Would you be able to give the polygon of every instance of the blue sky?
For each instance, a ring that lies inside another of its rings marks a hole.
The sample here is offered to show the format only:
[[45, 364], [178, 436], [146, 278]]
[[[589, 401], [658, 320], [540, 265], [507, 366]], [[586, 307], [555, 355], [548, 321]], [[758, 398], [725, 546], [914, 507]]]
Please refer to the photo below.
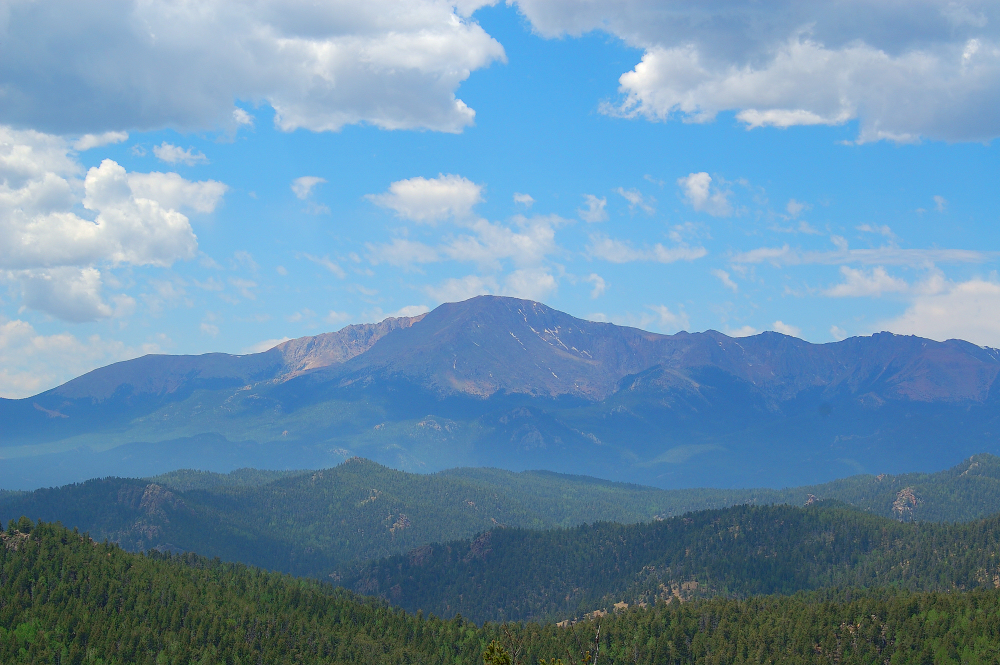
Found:
[[713, 329], [739, 336], [774, 329], [818, 343], [884, 330], [1000, 347], [997, 135], [1000, 131], [1000, 11], [988, 2], [863, 3], [566, 1], [538, 0], [490, 5], [429, 0], [352, 2], [77, 3], [9, 2], [0, 53], [0, 396], [29, 396], [98, 366], [145, 353], [250, 352], [292, 338], [395, 315], [414, 315], [444, 302], [489, 292], [535, 299], [580, 317], [632, 325], [664, 333]]

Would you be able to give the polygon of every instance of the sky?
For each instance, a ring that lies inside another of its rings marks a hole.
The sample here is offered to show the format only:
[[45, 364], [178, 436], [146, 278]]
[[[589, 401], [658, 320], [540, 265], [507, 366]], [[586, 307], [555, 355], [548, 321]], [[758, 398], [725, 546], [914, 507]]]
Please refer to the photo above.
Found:
[[534, 299], [578, 317], [670, 333], [713, 329], [738, 337], [771, 329], [819, 344], [884, 331], [1000, 347], [1000, 186], [996, 138], [1000, 133], [1000, 3], [932, 0], [823, 2], [702, 0], [331, 1], [0, 0], [0, 397], [29, 397], [99, 366], [149, 353], [256, 352], [282, 341], [394, 316], [413, 316], [448, 302], [488, 293]]

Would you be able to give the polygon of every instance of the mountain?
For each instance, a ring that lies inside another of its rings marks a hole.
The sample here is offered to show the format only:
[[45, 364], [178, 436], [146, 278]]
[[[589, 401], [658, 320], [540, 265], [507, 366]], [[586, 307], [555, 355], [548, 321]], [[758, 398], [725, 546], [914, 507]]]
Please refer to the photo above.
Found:
[[457, 466], [493, 466], [515, 470], [539, 468], [671, 487], [793, 485], [821, 482], [853, 473], [898, 473], [940, 469], [978, 452], [999, 452], [1000, 412], [1000, 352], [957, 340], [942, 342], [885, 333], [816, 345], [774, 332], [734, 339], [714, 331], [661, 335], [632, 328], [581, 320], [531, 301], [485, 296], [445, 305], [419, 317], [395, 319], [287, 342], [264, 353], [247, 355], [149, 356], [103, 368], [29, 399], [0, 401], [1, 487], [14, 489], [69, 482], [108, 474], [146, 476], [184, 466], [225, 472], [237, 468], [323, 468], [358, 454], [404, 470], [430, 471]]
[[949, 522], [982, 518], [1000, 512], [1000, 458], [981, 454], [951, 469], [933, 474], [910, 474], [899, 476], [857, 476], [821, 485], [778, 490], [760, 489], [738, 490], [712, 489], [666, 490], [538, 471], [516, 473], [495, 469], [456, 469], [434, 474], [409, 474], [357, 458], [323, 471], [279, 472], [242, 469], [226, 475], [182, 470], [147, 479], [107, 478], [64, 487], [0, 496], [0, 522], [25, 516], [33, 520], [57, 521], [131, 550], [191, 551], [274, 570], [326, 579], [338, 570], [372, 559], [404, 553], [436, 543], [472, 538], [497, 526], [536, 529], [566, 528], [598, 522], [636, 523], [656, 521], [697, 511], [743, 504], [802, 504], [833, 499], [866, 513], [904, 522], [923, 521]]

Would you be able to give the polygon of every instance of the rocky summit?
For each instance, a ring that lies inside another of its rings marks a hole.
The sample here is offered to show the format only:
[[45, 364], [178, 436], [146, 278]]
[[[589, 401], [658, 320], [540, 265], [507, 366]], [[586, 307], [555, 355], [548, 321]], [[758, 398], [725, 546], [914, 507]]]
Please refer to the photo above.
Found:
[[802, 484], [858, 472], [904, 472], [939, 468], [978, 452], [999, 452], [998, 351], [957, 340], [940, 341], [883, 333], [818, 345], [774, 332], [735, 339], [714, 331], [666, 335], [576, 318], [536, 302], [485, 295], [462, 302], [445, 304], [422, 316], [349, 326], [337, 332], [291, 340], [256, 355], [148, 356], [101, 368], [32, 398], [0, 401], [0, 474], [3, 487], [30, 487], [111, 474], [147, 475], [183, 466], [225, 471], [242, 466], [297, 468], [327, 466], [359, 454], [402, 469], [427, 471], [462, 465], [486, 465], [515, 469], [542, 467], [664, 486]]

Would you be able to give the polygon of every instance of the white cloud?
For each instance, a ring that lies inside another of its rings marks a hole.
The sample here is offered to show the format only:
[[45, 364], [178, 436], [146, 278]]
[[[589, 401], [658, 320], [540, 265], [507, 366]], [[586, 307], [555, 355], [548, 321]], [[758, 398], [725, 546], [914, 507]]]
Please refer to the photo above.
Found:
[[792, 325], [786, 324], [779, 320], [778, 320], [773, 323], [773, 330], [782, 334], [794, 337], [799, 337], [801, 334], [801, 329]]
[[945, 212], [947, 207], [947, 200], [943, 197], [939, 195], [935, 195], [933, 198], [935, 205], [935, 210], [938, 212]]
[[902, 315], [878, 324], [876, 329], [902, 334], [912, 334], [940, 341], [952, 338], [962, 339], [976, 344], [1000, 348], [1000, 317], [996, 316], [1000, 309], [1000, 283], [978, 279], [973, 279], [965, 282], [941, 284], [941, 289], [930, 289], [914, 297], [911, 304]]
[[250, 252], [243, 250], [238, 250], [233, 252], [233, 258], [231, 264], [232, 270], [245, 269], [255, 273], [259, 270], [259, 266]]
[[[100, 265], [147, 265], [165, 267], [196, 255], [197, 241], [187, 217], [176, 210], [179, 206], [209, 212], [216, 206], [226, 190], [226, 185], [213, 181], [192, 183], [174, 174], [129, 174], [114, 161], [106, 160], [86, 172], [71, 154], [72, 148], [66, 139], [29, 131], [23, 132], [0, 126], [0, 270], [7, 270], [5, 279], [20, 281], [26, 305], [72, 321], [87, 320], [111, 315], [115, 311], [102, 297]], [[79, 298], [79, 306], [73, 306], [58, 294], [57, 283]]]
[[599, 198], [590, 194], [583, 195], [586, 208], [577, 209], [581, 220], [590, 223], [602, 222], [608, 219], [606, 208], [607, 201], [606, 197]]
[[738, 291], [738, 286], [731, 278], [729, 273], [720, 269], [714, 269], [710, 272], [720, 280], [725, 287], [733, 291], [734, 293]]
[[31, 324], [22, 320], [6, 320], [0, 317], [0, 397], [11, 398], [21, 398], [30, 396], [53, 387], [93, 369], [111, 363], [136, 357], [144, 353], [156, 353], [161, 351], [156, 344], [148, 344], [135, 348], [128, 347], [120, 342], [95, 335], [82, 339], [67, 333], [46, 336], [38, 333]]
[[682, 260], [691, 261], [704, 257], [707, 253], [706, 248], [681, 246], [669, 248], [658, 243], [652, 247], [648, 247], [640, 249], [634, 248], [630, 243], [595, 234], [591, 236], [587, 251], [591, 257], [605, 260], [614, 263], [623, 263], [639, 261], [651, 261], [663, 263], [670, 263]]
[[479, 219], [468, 226], [476, 235], [463, 235], [453, 238], [441, 251], [452, 260], [477, 262], [486, 268], [499, 268], [502, 261], [508, 260], [519, 266], [535, 266], [543, 262], [546, 256], [556, 251], [555, 227], [565, 221], [555, 216], [540, 216], [528, 218], [517, 215], [514, 219], [515, 228]]
[[682, 330], [687, 330], [690, 326], [689, 320], [687, 314], [682, 310], [678, 312], [673, 312], [665, 305], [649, 306], [649, 308], [657, 315], [657, 324], [660, 329], [667, 332], [674, 332]]
[[212, 213], [228, 190], [228, 186], [222, 182], [211, 180], [193, 182], [185, 179], [176, 173], [150, 172], [152, 173], [128, 173], [128, 182], [134, 196], [155, 200], [165, 207], [176, 210], [186, 208], [197, 212]]
[[411, 318], [429, 312], [430, 308], [424, 305], [409, 305], [401, 308], [395, 312], [392, 313], [388, 316], [397, 318], [402, 317]]
[[76, 323], [91, 321], [112, 316], [114, 309], [102, 300], [102, 284], [100, 271], [94, 268], [61, 267], [49, 269], [28, 270], [17, 273], [17, 278], [20, 283], [23, 303], [28, 308], [48, 313], [63, 320]]
[[250, 354], [261, 353], [269, 350], [280, 344], [290, 340], [292, 338], [285, 337], [277, 338], [264, 340], [245, 348], [240, 354]]
[[194, 148], [190, 147], [186, 150], [174, 145], [168, 143], [164, 141], [162, 144], [153, 148], [154, 155], [159, 159], [169, 164], [174, 164], [181, 163], [191, 166], [199, 164], [209, 163], [207, 158], [202, 152], [193, 152]]
[[625, 190], [623, 187], [618, 187], [615, 191], [628, 201], [630, 210], [638, 208], [651, 215], [656, 211], [651, 204], [656, 201], [651, 197], [647, 199], [636, 189]]
[[328, 256], [320, 257], [305, 253], [301, 255], [308, 260], [321, 266], [341, 279], [346, 279], [346, 272], [336, 263], [330, 260]]
[[606, 289], [606, 283], [603, 278], [595, 273], [592, 273], [584, 280], [593, 284], [593, 288], [591, 292], [591, 298], [595, 299], [603, 295]]
[[235, 108], [232, 113], [233, 122], [238, 126], [246, 126], [253, 127], [254, 123], [254, 118], [243, 109], [239, 108]]
[[504, 295], [538, 301], [542, 300], [551, 295], [556, 291], [558, 284], [554, 276], [544, 269], [531, 268], [516, 270], [507, 275], [502, 292]]
[[915, 267], [925, 267], [938, 263], [984, 263], [999, 255], [1000, 253], [970, 250], [950, 249], [906, 249], [890, 246], [871, 249], [849, 249], [842, 243], [836, 251], [803, 251], [791, 248], [787, 244], [781, 247], [763, 247], [735, 254], [732, 259], [733, 264], [750, 264], [769, 263], [776, 266], [789, 265], [824, 264], [828, 265], [861, 263], [866, 264], [900, 265]]
[[[166, 266], [180, 259], [191, 258], [197, 249], [197, 243], [187, 218], [152, 198], [163, 195], [168, 204], [175, 203], [164, 192], [165, 188], [142, 187], [142, 175], [134, 174], [139, 192], [133, 190], [124, 168], [109, 159], [90, 169], [81, 185], [76, 176], [83, 168], [68, 155], [69, 147], [60, 139], [32, 132], [19, 132], [0, 127], [0, 252], [0, 268], [23, 269], [89, 265], [100, 262]], [[72, 208], [80, 205], [94, 214], [93, 220], [79, 217]], [[195, 189], [205, 183], [189, 183], [181, 179], [176, 182]]]
[[701, 172], [690, 174], [677, 180], [678, 185], [682, 188], [685, 201], [697, 211], [704, 212], [717, 217], [724, 217], [732, 214], [732, 207], [728, 200], [729, 192], [712, 185], [712, 178], [707, 172]]
[[256, 294], [252, 291], [257, 287], [257, 283], [250, 280], [239, 278], [230, 278], [229, 283], [245, 298], [249, 300], [256, 300]]
[[856, 229], [862, 232], [882, 235], [888, 238], [893, 238], [896, 236], [888, 225], [881, 225], [879, 226], [867, 224], [863, 224], [856, 227]]
[[313, 176], [302, 176], [292, 181], [291, 189], [297, 198], [301, 200], [306, 200], [311, 194], [314, 187], [319, 184], [328, 182], [324, 178]]
[[988, 0], [869, 3], [856, 0], [833, 3], [807, 3], [773, 0], [748, 4], [709, 0], [681, 0], [666, 5], [638, 0], [595, 0], [586, 4], [564, 0], [517, 0], [517, 5], [540, 34], [548, 37], [602, 30], [644, 50], [641, 62], [620, 77], [621, 103], [604, 106], [605, 113], [661, 120], [676, 117], [689, 122], [706, 122], [722, 111], [733, 111], [749, 127], [860, 123], [860, 141], [885, 139], [905, 141], [923, 137], [953, 141], [985, 141], [1000, 135], [1000, 117], [982, 110], [996, 107], [1000, 93], [1000, 9]]
[[825, 295], [833, 297], [878, 297], [884, 293], [905, 292], [910, 289], [908, 283], [904, 280], [890, 276], [882, 266], [878, 266], [872, 269], [867, 273], [863, 270], [842, 266], [840, 271], [844, 278], [843, 282], [833, 286], [824, 291]]
[[[353, 318], [351, 314], [344, 312], [339, 312], [332, 310], [323, 318], [325, 322], [332, 325], [338, 325], [349, 321]], [[309, 310], [305, 310], [311, 315], [313, 313]]]
[[422, 128], [456, 133], [473, 122], [475, 112], [454, 96], [456, 89], [473, 71], [506, 59], [502, 46], [469, 17], [487, 1], [472, 0], [456, 4], [446, 0], [376, 0], [368, 3], [265, 0], [250, 4], [216, 0], [180, 5], [166, 0], [130, 1], [100, 7], [62, 0], [51, 6], [17, 2], [6, 9], [0, 31], [0, 86], [4, 91], [0, 121], [63, 133], [98, 132], [129, 127], [144, 131], [168, 126], [185, 129], [224, 127], [242, 118], [233, 115], [235, 100], [266, 101], [275, 109], [275, 124], [281, 129], [337, 130], [347, 124], [365, 123], [388, 129]]
[[726, 328], [724, 332], [728, 336], [736, 338], [757, 335], [760, 331], [749, 325], [745, 325], [735, 329]]
[[534, 201], [533, 197], [528, 194], [524, 193], [513, 193], [513, 199], [516, 204], [520, 204], [525, 206], [529, 208], [533, 205]]
[[117, 131], [111, 131], [100, 134], [86, 134], [80, 137], [72, 143], [72, 148], [77, 151], [83, 152], [101, 146], [123, 142], [127, 140], [129, 136], [127, 132]]
[[482, 195], [483, 186], [476, 184], [461, 176], [442, 173], [439, 177], [430, 179], [419, 177], [393, 182], [386, 193], [366, 196], [377, 205], [391, 209], [401, 218], [418, 222], [433, 223], [451, 218], [462, 220], [471, 217], [473, 207], [483, 200]]
[[498, 291], [497, 284], [494, 278], [469, 275], [462, 278], [450, 278], [445, 280], [437, 286], [425, 286], [425, 292], [433, 299], [438, 302], [453, 302], [462, 301], [480, 295], [494, 294]]
[[396, 237], [392, 242], [381, 244], [368, 243], [366, 247], [368, 251], [367, 258], [374, 266], [383, 263], [395, 266], [410, 266], [414, 264], [437, 262], [441, 258], [437, 249], [420, 242]]
[[846, 331], [838, 326], [832, 325], [829, 332], [832, 338], [837, 341], [840, 341], [847, 338], [848, 335]]
[[786, 211], [793, 218], [798, 216], [802, 212], [811, 208], [811, 205], [791, 199], [790, 199], [786, 205]]

